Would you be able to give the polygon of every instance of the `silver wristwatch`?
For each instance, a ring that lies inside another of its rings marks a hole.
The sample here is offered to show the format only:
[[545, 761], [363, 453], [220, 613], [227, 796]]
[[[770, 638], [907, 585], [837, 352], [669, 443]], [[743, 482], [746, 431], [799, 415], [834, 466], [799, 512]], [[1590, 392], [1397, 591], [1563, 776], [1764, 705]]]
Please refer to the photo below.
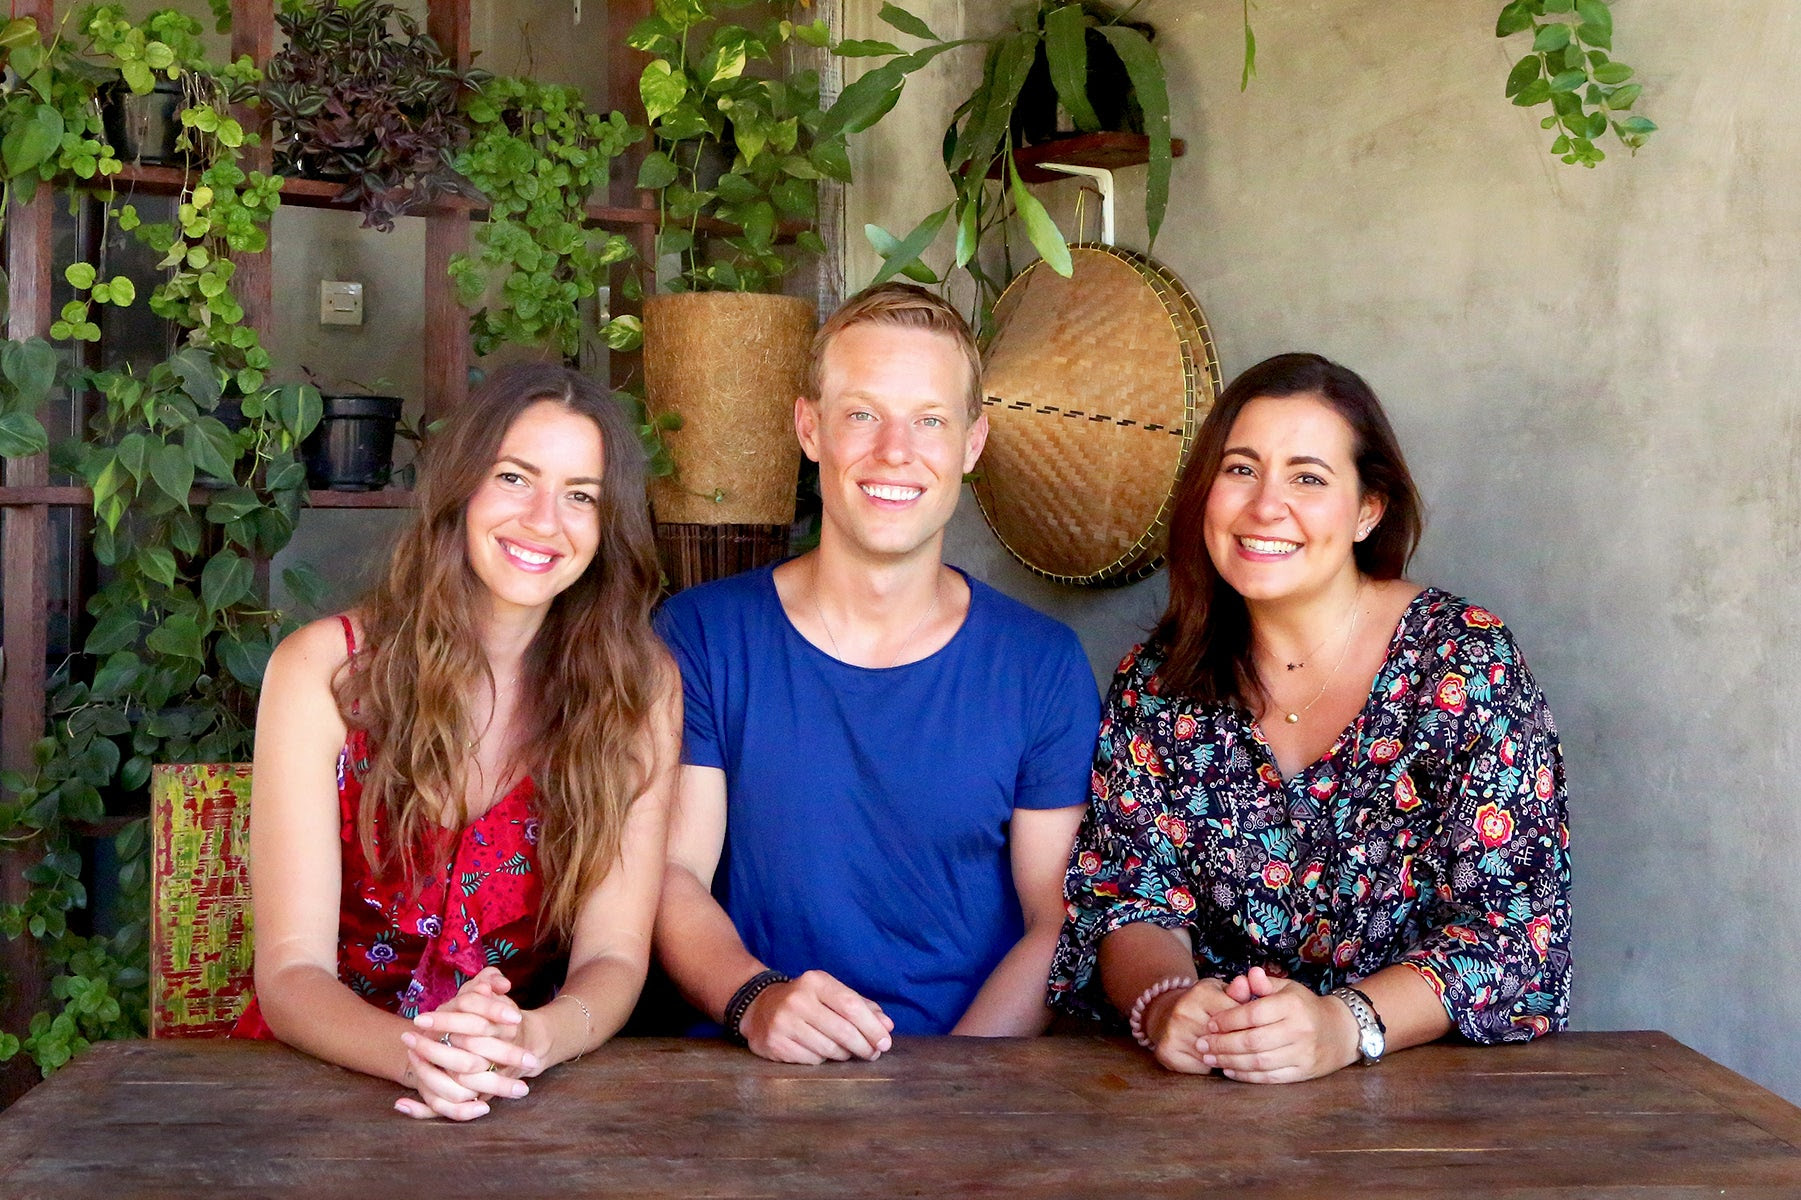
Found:
[[1378, 1012], [1365, 993], [1355, 988], [1346, 986], [1335, 989], [1329, 994], [1343, 1002], [1350, 1010], [1358, 1026], [1358, 1047], [1361, 1064], [1367, 1066], [1378, 1064], [1385, 1051], [1385, 1026]]

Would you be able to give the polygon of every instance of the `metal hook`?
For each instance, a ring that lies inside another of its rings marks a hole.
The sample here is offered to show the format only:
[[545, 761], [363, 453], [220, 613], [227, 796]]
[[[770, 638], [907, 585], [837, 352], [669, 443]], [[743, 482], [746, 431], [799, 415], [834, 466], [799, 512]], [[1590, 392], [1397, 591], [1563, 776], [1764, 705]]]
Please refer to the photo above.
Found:
[[1115, 241], [1114, 202], [1113, 174], [1109, 169], [1061, 163], [1045, 162], [1037, 164], [1041, 169], [1091, 178], [1097, 182], [1101, 200], [1101, 242], [1111, 246]]

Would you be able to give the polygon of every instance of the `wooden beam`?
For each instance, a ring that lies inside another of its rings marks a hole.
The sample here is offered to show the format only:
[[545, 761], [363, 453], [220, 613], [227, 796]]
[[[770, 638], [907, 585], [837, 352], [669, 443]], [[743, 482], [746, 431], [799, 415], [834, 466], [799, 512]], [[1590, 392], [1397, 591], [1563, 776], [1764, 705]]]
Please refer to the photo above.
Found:
[[[31, 766], [31, 747], [44, 733], [46, 712], [49, 510], [45, 505], [0, 509], [0, 580], [4, 586], [3, 664], [0, 668], [0, 768], [24, 771]], [[15, 340], [44, 335], [51, 324], [52, 222], [56, 195], [41, 185], [32, 201], [21, 203], [16, 196], [7, 213], [5, 254], [9, 288], [8, 336]], [[30, 1017], [41, 1008], [47, 989], [44, 964], [36, 940], [27, 936], [0, 945], [0, 970], [6, 985], [0, 1001], [0, 1027], [23, 1037]], [[21, 903], [31, 892], [24, 875], [40, 854], [36, 846], [28, 845], [0, 854], [0, 900]], [[3, 479], [6, 485], [40, 487], [48, 483], [48, 455], [6, 462]], [[35, 1081], [37, 1073], [29, 1062], [16, 1060], [0, 1075], [0, 1105], [9, 1102]], [[55, 29], [52, 0], [26, 0], [13, 6], [13, 16], [34, 18], [47, 41]]]
[[[650, 56], [627, 45], [626, 38], [632, 27], [653, 13], [653, 0], [609, 0], [605, 7], [609, 107], [622, 113], [632, 124], [645, 124], [646, 116], [638, 83]], [[635, 225], [626, 231], [640, 261], [614, 265], [609, 274], [610, 315], [641, 315], [641, 304], [627, 299], [623, 291], [626, 280], [635, 274], [649, 287], [655, 272], [655, 226]], [[639, 166], [648, 150], [648, 139], [622, 154], [612, 165], [608, 193], [608, 207], [617, 210], [642, 210], [655, 208], [655, 195], [635, 187]], [[640, 373], [641, 355], [614, 353], [609, 358], [612, 387], [624, 386]]]
[[[426, 213], [424, 278], [423, 405], [425, 422], [449, 416], [460, 407], [468, 391], [469, 341], [469, 314], [457, 303], [448, 270], [453, 255], [468, 253], [471, 239], [469, 210], [445, 208]], [[469, 0], [429, 0], [427, 32], [459, 68], [467, 68], [471, 59], [471, 21]]]

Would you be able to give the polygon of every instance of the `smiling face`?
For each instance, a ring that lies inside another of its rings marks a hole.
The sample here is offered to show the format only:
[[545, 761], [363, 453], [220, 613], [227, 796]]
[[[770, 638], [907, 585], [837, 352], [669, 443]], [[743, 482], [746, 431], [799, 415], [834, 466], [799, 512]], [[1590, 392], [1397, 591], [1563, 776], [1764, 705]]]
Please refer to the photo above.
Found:
[[1361, 534], [1381, 520], [1382, 497], [1364, 493], [1356, 468], [1352, 428], [1327, 402], [1313, 394], [1255, 398], [1242, 407], [1227, 437], [1221, 464], [1206, 497], [1203, 532], [1208, 553], [1221, 577], [1249, 602], [1303, 599], [1323, 593], [1357, 570], [1352, 551]]
[[464, 514], [470, 567], [487, 589], [495, 614], [511, 611], [535, 612], [540, 620], [555, 597], [579, 579], [595, 556], [600, 536], [599, 512], [604, 461], [601, 432], [593, 420], [551, 400], [542, 400], [524, 409], [505, 433], [492, 466], [468, 502]]
[[970, 368], [953, 338], [927, 330], [867, 323], [848, 327], [834, 337], [824, 353], [819, 399], [796, 401], [796, 429], [804, 452], [819, 464], [823, 507], [822, 546], [848, 550], [873, 559], [896, 560], [927, 552], [936, 555], [960, 493], [962, 478], [978, 459], [988, 430], [985, 414], [970, 422], [967, 404]]

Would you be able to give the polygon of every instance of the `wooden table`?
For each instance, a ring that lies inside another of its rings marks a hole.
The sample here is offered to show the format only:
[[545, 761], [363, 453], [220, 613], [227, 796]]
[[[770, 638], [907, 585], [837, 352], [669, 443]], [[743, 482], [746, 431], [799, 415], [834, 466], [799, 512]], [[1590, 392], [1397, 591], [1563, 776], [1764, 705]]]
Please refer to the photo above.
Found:
[[1078, 1037], [1033, 1040], [909, 1039], [876, 1063], [803, 1068], [770, 1064], [717, 1042], [625, 1038], [536, 1082], [532, 1095], [469, 1125], [411, 1122], [388, 1108], [398, 1089], [268, 1044], [160, 1041], [101, 1044], [0, 1116], [0, 1195], [9, 1200], [63, 1196], [162, 1197], [525, 1197], [1165, 1196], [1300, 1197], [1801, 1197], [1801, 1110], [1659, 1033], [1568, 1034], [1523, 1047], [1430, 1046], [1302, 1086], [1262, 1087], [1166, 1074], [1125, 1041]]

